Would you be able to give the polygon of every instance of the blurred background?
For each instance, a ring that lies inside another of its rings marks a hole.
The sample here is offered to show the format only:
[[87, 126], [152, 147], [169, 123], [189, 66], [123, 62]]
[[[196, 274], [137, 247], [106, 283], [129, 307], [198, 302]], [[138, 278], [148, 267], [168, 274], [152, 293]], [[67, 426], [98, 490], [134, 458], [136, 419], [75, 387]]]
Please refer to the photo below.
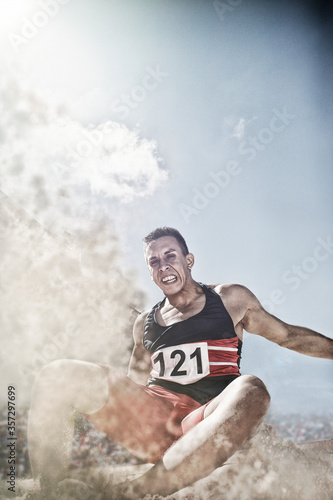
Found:
[[[333, 233], [332, 228], [332, 2], [299, 1], [107, 0], [1, 0], [0, 30], [1, 94], [0, 124], [1, 254], [1, 401], [6, 402], [8, 384], [16, 386], [18, 406], [29, 404], [31, 385], [40, 367], [56, 358], [71, 357], [126, 367], [132, 347], [131, 328], [137, 312], [147, 309], [163, 297], [147, 274], [142, 252], [142, 238], [156, 226], [169, 225], [180, 229], [196, 259], [193, 278], [206, 283], [242, 283], [252, 290], [270, 312], [290, 323], [308, 326], [332, 338]], [[296, 413], [305, 420], [314, 413], [328, 415], [333, 395], [333, 362], [307, 357], [278, 347], [257, 336], [245, 334], [241, 371], [262, 377], [272, 395], [272, 411]]]

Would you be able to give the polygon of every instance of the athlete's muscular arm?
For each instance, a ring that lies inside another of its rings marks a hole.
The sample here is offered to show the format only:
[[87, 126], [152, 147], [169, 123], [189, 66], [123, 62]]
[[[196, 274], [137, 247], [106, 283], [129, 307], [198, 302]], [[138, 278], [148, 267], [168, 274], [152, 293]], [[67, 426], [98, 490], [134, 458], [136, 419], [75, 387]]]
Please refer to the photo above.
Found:
[[240, 285], [219, 285], [215, 289], [220, 295], [226, 307], [234, 322], [235, 330], [240, 323], [246, 331], [250, 333], [259, 335], [281, 346], [310, 356], [331, 359], [333, 359], [333, 340], [308, 328], [297, 326], [287, 324], [271, 314], [264, 310], [257, 298], [247, 288]]
[[134, 382], [144, 385], [146, 385], [151, 369], [151, 362], [149, 353], [147, 352], [142, 343], [143, 339], [143, 334], [144, 322], [148, 313], [144, 312], [139, 315], [136, 320], [133, 328], [134, 346], [129, 364], [128, 375]]

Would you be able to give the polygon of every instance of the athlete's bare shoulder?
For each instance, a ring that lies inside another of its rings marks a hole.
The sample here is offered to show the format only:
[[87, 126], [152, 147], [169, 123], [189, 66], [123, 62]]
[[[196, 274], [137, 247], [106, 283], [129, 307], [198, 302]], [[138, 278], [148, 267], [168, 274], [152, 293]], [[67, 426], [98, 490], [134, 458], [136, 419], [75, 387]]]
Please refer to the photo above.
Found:
[[253, 293], [245, 286], [237, 283], [231, 283], [227, 284], [208, 284], [209, 287], [213, 289], [216, 293], [221, 294], [225, 296], [233, 296], [241, 298], [250, 298], [255, 297]]
[[138, 315], [134, 323], [133, 330], [133, 335], [135, 343], [141, 343], [142, 341], [144, 326], [145, 321], [147, 316], [149, 312], [149, 310], [144, 312], [143, 312]]
[[216, 284], [212, 285], [209, 285], [221, 298], [226, 308], [233, 320], [235, 325], [239, 324], [243, 319], [248, 309], [258, 302], [254, 294], [246, 287], [242, 285], [238, 284]]
[[134, 347], [132, 353], [129, 365], [128, 375], [134, 382], [145, 385], [146, 384], [150, 369], [150, 354], [146, 350], [143, 345], [143, 339], [144, 323], [146, 318], [149, 310], [138, 315], [135, 321], [133, 328]]
[[225, 297], [231, 297], [241, 299], [249, 299], [254, 296], [248, 288], [243, 285], [235, 283], [229, 284], [209, 284], [208, 286], [214, 290], [218, 294]]

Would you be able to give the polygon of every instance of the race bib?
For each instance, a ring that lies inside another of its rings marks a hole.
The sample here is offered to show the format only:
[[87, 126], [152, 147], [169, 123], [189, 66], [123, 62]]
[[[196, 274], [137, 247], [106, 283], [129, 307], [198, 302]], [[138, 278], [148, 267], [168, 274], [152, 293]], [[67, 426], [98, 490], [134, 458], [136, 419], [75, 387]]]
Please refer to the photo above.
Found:
[[210, 373], [207, 342], [200, 342], [198, 343], [184, 344], [161, 349], [155, 352], [151, 357], [153, 368], [151, 372], [152, 377], [176, 382], [184, 385], [196, 382], [206, 376]]

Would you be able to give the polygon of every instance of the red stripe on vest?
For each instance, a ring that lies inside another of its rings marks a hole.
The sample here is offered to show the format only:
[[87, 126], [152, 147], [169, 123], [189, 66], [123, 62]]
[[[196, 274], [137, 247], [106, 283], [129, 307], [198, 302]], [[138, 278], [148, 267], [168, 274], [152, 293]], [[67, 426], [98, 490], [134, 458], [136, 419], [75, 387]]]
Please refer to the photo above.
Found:
[[[239, 370], [237, 363], [239, 358], [238, 351], [238, 337], [231, 339], [209, 340], [207, 342], [208, 346], [209, 363], [235, 363], [232, 365], [226, 364], [222, 364], [214, 365], [210, 364], [210, 373], [208, 377], [220, 376], [225, 375], [240, 375]], [[221, 349], [209, 349], [209, 347], [216, 347]], [[227, 348], [227, 350], [225, 350], [222, 348]], [[233, 350], [228, 350], [231, 348]]]

